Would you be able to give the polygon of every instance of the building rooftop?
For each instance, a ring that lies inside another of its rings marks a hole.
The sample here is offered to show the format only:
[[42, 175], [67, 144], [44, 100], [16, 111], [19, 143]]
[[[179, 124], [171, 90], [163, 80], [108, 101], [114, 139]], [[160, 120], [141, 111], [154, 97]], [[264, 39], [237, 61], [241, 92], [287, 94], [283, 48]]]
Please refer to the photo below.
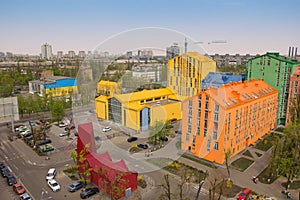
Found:
[[229, 83], [230, 82], [235, 82], [242, 81], [243, 77], [242, 75], [235, 75], [232, 73], [220, 73], [210, 72], [205, 78], [202, 82], [202, 90], [203, 90], [209, 87], [209, 86], [220, 87], [220, 85]]
[[268, 53], [258, 56], [257, 56], [248, 60], [249, 61], [256, 58], [266, 56], [268, 56], [275, 59], [279, 60], [283, 62], [287, 62], [291, 64], [295, 64], [299, 63], [300, 65], [300, 61], [298, 61], [298, 60], [294, 58], [291, 58], [284, 56], [278, 54], [280, 53], [276, 52], [266, 52]]
[[200, 61], [205, 62], [215, 62], [214, 60], [207, 56], [200, 54], [197, 52], [187, 52], [186, 54], [182, 54], [178, 56], [175, 57], [183, 57], [187, 56], [192, 57]]
[[248, 81], [240, 82], [231, 82], [227, 84], [222, 85], [220, 88], [210, 87], [205, 91], [204, 92], [206, 93], [212, 98], [219, 103], [220, 106], [227, 107], [235, 106], [262, 97], [277, 93], [277, 90], [272, 87], [265, 82], [261, 79], [257, 80], [253, 79], [249, 82]]

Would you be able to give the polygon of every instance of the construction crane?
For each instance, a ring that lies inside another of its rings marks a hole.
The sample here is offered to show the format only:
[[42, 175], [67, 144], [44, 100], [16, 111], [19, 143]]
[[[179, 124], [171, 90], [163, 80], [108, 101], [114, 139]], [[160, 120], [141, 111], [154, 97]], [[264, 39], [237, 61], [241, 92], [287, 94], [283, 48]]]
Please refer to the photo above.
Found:
[[[214, 40], [206, 43], [209, 44], [216, 44], [227, 43], [227, 41], [225, 40]], [[194, 44], [204, 44], [204, 42], [200, 41], [198, 42], [194, 42]]]

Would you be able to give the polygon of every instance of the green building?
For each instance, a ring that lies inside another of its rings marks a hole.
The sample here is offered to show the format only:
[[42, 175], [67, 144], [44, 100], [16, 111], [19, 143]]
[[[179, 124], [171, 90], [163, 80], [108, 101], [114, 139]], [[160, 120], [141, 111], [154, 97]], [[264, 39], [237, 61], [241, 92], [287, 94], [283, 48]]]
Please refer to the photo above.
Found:
[[261, 78], [267, 83], [271, 86], [278, 90], [278, 100], [277, 121], [277, 125], [285, 125], [286, 117], [288, 96], [290, 77], [291, 74], [294, 70], [296, 66], [300, 64], [300, 62], [295, 59], [293, 59], [283, 56], [279, 55], [279, 53], [271, 53], [267, 53], [253, 58], [248, 60], [246, 64], [246, 73], [248, 81], [254, 78], [256, 79]]

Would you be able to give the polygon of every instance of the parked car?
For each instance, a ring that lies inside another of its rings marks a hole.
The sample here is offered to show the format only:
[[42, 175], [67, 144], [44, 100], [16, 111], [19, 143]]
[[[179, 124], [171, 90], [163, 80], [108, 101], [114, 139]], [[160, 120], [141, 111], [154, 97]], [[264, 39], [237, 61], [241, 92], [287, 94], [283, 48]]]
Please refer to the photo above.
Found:
[[20, 194], [20, 200], [32, 200], [32, 199], [29, 195], [29, 194], [25, 192], [25, 194], [24, 192], [21, 196]]
[[74, 133], [74, 136], [78, 136], [78, 132], [76, 130]]
[[16, 178], [12, 175], [10, 175], [5, 178], [7, 178], [7, 182], [9, 186], [11, 186], [17, 183], [17, 182]]
[[238, 200], [246, 200], [250, 197], [251, 193], [252, 193], [250, 189], [247, 188], [245, 189], [238, 194], [237, 199]]
[[138, 144], [137, 146], [140, 148], [144, 149], [148, 149], [150, 147], [146, 144]]
[[59, 137], [62, 137], [67, 136], [67, 132], [65, 130], [63, 133], [62, 131], [59, 135]]
[[0, 169], [6, 168], [5, 167], [4, 163], [0, 162]]
[[18, 195], [22, 195], [21, 194], [25, 193], [25, 189], [24, 188], [20, 183], [17, 183], [13, 185], [13, 189]]
[[23, 132], [29, 129], [25, 126], [22, 126], [18, 128], [19, 133], [20, 132]]
[[138, 140], [138, 138], [136, 137], [129, 137], [127, 140], [127, 142], [132, 142]]
[[40, 140], [36, 142], [36, 145], [43, 145], [48, 144], [52, 142], [50, 139], [46, 139], [44, 140]]
[[60, 186], [56, 181], [57, 180], [51, 179], [47, 181], [48, 185], [52, 190], [54, 192], [56, 192], [60, 190], [61, 189]]
[[84, 187], [84, 183], [80, 181], [75, 181], [77, 182], [73, 182], [68, 188], [69, 193], [70, 192], [74, 192]]
[[4, 178], [10, 175], [10, 170], [5, 167], [6, 168], [2, 168], [1, 171], [2, 178], [3, 176]]
[[168, 141], [168, 137], [160, 137], [159, 139], [162, 141], [167, 142]]
[[42, 152], [47, 152], [55, 150], [53, 149], [55, 148], [51, 145], [45, 145], [43, 146], [39, 146], [39, 151]]
[[85, 199], [89, 197], [98, 193], [99, 191], [100, 190], [96, 187], [92, 187], [94, 188], [87, 188], [83, 190], [80, 194], [80, 197], [83, 199]]
[[46, 180], [54, 179], [56, 174], [56, 169], [54, 168], [50, 168], [48, 171], [47, 175], [46, 176]]
[[19, 129], [21, 129], [25, 127], [24, 125], [18, 125], [17, 127], [16, 125], [15, 131], [19, 131]]
[[35, 122], [31, 120], [29, 120], [29, 125], [31, 126], [35, 126]]
[[64, 122], [59, 122], [58, 126], [61, 127], [61, 128], [66, 126]]
[[24, 137], [28, 137], [33, 135], [34, 134], [30, 131], [26, 131], [20, 134]]
[[111, 130], [111, 127], [108, 126], [103, 128], [103, 132], [107, 132]]

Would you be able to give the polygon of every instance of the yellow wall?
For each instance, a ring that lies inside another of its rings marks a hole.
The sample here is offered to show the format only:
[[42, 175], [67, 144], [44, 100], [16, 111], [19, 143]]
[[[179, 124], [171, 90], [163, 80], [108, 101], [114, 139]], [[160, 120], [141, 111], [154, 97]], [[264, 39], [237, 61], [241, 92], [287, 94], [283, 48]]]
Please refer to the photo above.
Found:
[[63, 96], [67, 96], [73, 93], [77, 93], [78, 92], [77, 87], [78, 86], [69, 86], [69, 87], [53, 88], [45, 89], [45, 93], [46, 95], [50, 95], [54, 97]]
[[138, 110], [134, 110], [126, 108], [124, 109], [123, 110], [123, 115], [124, 116], [124, 112], [126, 112], [126, 125], [124, 122], [124, 117], [123, 117], [122, 118], [122, 125], [135, 130], [139, 130], [140, 128], [140, 111]]
[[181, 102], [174, 102], [176, 103], [172, 103], [164, 105], [159, 106], [161, 105], [152, 106], [150, 110], [150, 117], [151, 121], [150, 122], [150, 126], [152, 126], [157, 122], [161, 121], [164, 122], [175, 118], [177, 119], [181, 119]]
[[96, 109], [96, 113], [97, 117], [103, 119], [107, 120], [108, 118], [108, 113], [107, 109], [108, 105], [108, 99], [106, 98], [102, 98], [100, 99], [96, 98], [95, 105]]
[[109, 81], [105, 81], [101, 80], [103, 81], [98, 82], [97, 87], [97, 93], [101, 95], [105, 95], [109, 96], [114, 94], [115, 92], [116, 94], [120, 93], [120, 83]]
[[200, 54], [196, 52], [188, 52], [187, 54], [183, 54], [174, 58], [170, 59], [168, 62], [168, 87], [176, 92], [179, 96], [193, 96], [197, 94], [197, 93], [201, 91], [202, 81], [206, 76], [210, 72], [216, 72], [216, 62], [208, 57]]

